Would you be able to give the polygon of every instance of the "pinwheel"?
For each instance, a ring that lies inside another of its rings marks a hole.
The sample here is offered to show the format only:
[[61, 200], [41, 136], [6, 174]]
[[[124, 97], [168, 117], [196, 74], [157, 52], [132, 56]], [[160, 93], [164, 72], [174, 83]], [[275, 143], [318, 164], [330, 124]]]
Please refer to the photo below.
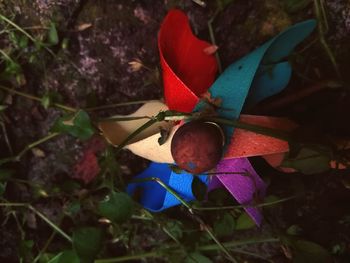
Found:
[[[292, 130], [297, 126], [288, 119], [264, 116], [240, 115], [243, 106], [252, 105], [283, 90], [287, 85], [291, 76], [291, 67], [286, 59], [295, 47], [312, 32], [316, 24], [313, 19], [294, 25], [231, 65], [215, 80], [217, 65], [214, 56], [207, 51], [212, 45], [196, 38], [192, 33], [187, 16], [180, 10], [171, 10], [163, 21], [158, 37], [158, 43], [163, 75], [165, 104], [159, 101], [153, 101], [146, 104], [129, 117], [144, 116], [154, 116], [169, 109], [179, 112], [201, 114], [207, 110], [208, 105], [214, 104], [215, 116], [227, 120], [239, 120], [240, 123], [251, 124], [282, 130]], [[246, 205], [246, 211], [259, 226], [262, 220], [261, 212], [253, 205], [254, 198], [264, 198], [266, 185], [250, 164], [248, 157], [255, 156], [264, 156], [268, 161], [279, 157], [288, 150], [288, 143], [282, 140], [243, 129], [235, 128], [230, 125], [220, 124], [223, 134], [223, 153], [217, 165], [213, 170], [216, 176], [209, 176], [204, 172], [194, 175], [184, 170], [179, 173], [169, 167], [175, 163], [171, 148], [175, 132], [185, 125], [186, 121], [178, 123], [164, 120], [153, 124], [135, 137], [124, 147], [135, 153], [152, 161], [149, 167], [136, 177], [136, 181], [129, 184], [127, 190], [131, 195], [138, 189], [141, 196], [140, 202], [146, 208], [152, 211], [161, 211], [181, 203], [173, 193], [187, 201], [195, 200], [191, 187], [194, 176], [198, 176], [202, 182], [207, 183], [209, 191], [218, 187], [225, 187], [239, 203]], [[101, 122], [99, 126], [105, 137], [114, 145], [119, 145], [138, 127], [142, 126], [148, 121], [141, 118], [128, 122]], [[160, 133], [158, 127], [171, 133], [164, 144], [159, 144]], [[154, 180], [147, 180], [147, 178], [158, 178], [158, 182]], [[168, 190], [157, 182], [167, 185]]]

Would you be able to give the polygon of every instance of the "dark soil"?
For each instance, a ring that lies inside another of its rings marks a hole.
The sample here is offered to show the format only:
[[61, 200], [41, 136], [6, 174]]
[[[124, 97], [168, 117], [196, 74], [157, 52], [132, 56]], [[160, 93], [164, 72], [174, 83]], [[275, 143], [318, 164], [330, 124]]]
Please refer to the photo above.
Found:
[[[212, 0], [205, 9], [189, 0], [126, 1], [104, 0], [49, 0], [21, 1], [0, 1], [0, 12], [6, 14], [23, 27], [41, 25], [47, 25], [51, 20], [57, 23], [61, 43], [52, 49], [57, 55], [57, 59], [44, 55], [35, 68], [24, 65], [25, 86], [21, 87], [22, 91], [40, 96], [49, 91], [56, 91], [62, 96], [64, 104], [79, 108], [138, 100], [160, 99], [162, 94], [159, 59], [157, 45], [157, 33], [161, 22], [169, 9], [176, 6], [181, 7], [189, 16], [195, 33], [202, 38], [209, 40], [207, 21], [215, 14], [216, 4]], [[286, 116], [313, 130], [332, 135], [350, 137], [349, 113], [350, 90], [350, 4], [345, 0], [327, 0], [327, 9], [330, 27], [327, 37], [338, 64], [343, 84], [343, 88], [325, 89], [315, 94], [272, 109], [268, 107], [270, 103], [295, 93], [316, 83], [339, 79], [326, 53], [314, 34], [291, 59], [295, 71], [291, 83], [284, 92], [251, 109], [245, 109], [246, 113]], [[268, 190], [273, 195], [287, 196], [297, 192], [305, 192], [304, 197], [266, 211], [268, 221], [259, 232], [280, 232], [295, 224], [301, 228], [303, 238], [319, 243], [330, 250], [340, 247], [342, 253], [334, 252], [335, 262], [350, 262], [350, 205], [349, 170], [307, 176], [296, 173], [284, 174], [272, 169], [258, 157], [252, 159], [258, 171], [272, 182]], [[314, 16], [312, 4], [296, 12], [289, 12], [280, 0], [261, 1], [235, 0], [219, 13], [213, 24], [215, 36], [223, 68], [250, 51], [291, 24]], [[8, 167], [16, 170], [16, 178], [28, 180], [53, 196], [47, 199], [27, 184], [9, 183], [5, 198], [14, 202], [35, 202], [35, 206], [54, 222], [59, 222], [64, 201], [54, 195], [57, 186], [73, 180], [72, 168], [81, 156], [86, 144], [66, 135], [39, 146], [44, 156], [30, 152], [19, 162]], [[59, 110], [52, 108], [46, 110], [39, 104], [23, 98], [12, 96], [12, 108], [6, 124], [13, 151], [18, 153], [29, 143], [46, 135], [57, 117], [61, 114]], [[15, 262], [20, 249], [21, 233], [14, 218], [8, 215], [5, 209], [0, 211], [0, 262]], [[41, 248], [51, 233], [47, 225], [26, 211], [25, 223], [26, 239], [32, 239]], [[126, 180], [144, 169], [148, 161], [124, 151], [118, 161]], [[287, 260], [279, 246], [257, 248], [259, 254], [270, 256], [277, 263]], [[159, 231], [155, 233], [140, 227], [140, 247], [147, 248], [147, 239], [165, 239]], [[137, 107], [130, 106], [96, 113], [93, 117], [101, 117], [119, 113], [124, 114], [134, 111]], [[150, 70], [143, 69], [133, 73], [128, 62], [140, 59]], [[125, 247], [110, 245], [110, 256], [120, 256], [129, 253]], [[4, 140], [0, 136], [0, 159], [11, 155]], [[59, 251], [63, 245], [61, 238], [57, 237], [50, 247], [50, 251]], [[75, 224], [68, 219], [62, 223], [67, 230]], [[180, 209], [168, 211], [169, 216], [174, 218]], [[81, 217], [81, 222], [90, 222], [95, 219]], [[68, 42], [67, 48], [61, 48], [63, 40]]]

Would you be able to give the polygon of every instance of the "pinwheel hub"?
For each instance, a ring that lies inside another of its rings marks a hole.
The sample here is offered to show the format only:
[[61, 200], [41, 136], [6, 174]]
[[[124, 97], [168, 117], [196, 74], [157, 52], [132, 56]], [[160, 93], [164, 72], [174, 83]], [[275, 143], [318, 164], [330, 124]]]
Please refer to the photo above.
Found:
[[196, 120], [187, 123], [181, 126], [175, 133], [171, 143], [171, 153], [176, 163], [180, 168], [193, 174], [199, 174], [215, 168], [221, 158], [223, 153], [224, 137], [223, 131], [219, 125], [215, 123]]

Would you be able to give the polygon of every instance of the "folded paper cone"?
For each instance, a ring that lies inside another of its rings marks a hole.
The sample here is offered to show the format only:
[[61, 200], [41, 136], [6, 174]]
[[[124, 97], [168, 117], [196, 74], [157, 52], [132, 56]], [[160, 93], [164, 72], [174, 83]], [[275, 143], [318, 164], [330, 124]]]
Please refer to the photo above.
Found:
[[157, 142], [160, 137], [160, 133], [155, 134], [131, 144], [130, 144], [125, 147], [131, 151], [135, 154], [146, 159], [159, 163], [173, 163], [175, 162], [172, 156], [171, 151], [171, 141], [173, 136], [176, 131], [181, 125], [176, 125], [178, 126], [174, 126], [170, 132], [169, 136], [165, 143], [161, 145]]
[[[101, 131], [103, 135], [112, 145], [116, 146], [123, 142], [129, 135], [144, 124], [150, 120], [145, 118], [143, 119], [132, 120], [126, 121], [112, 121], [114, 120], [100, 122], [98, 126]], [[168, 107], [163, 103], [159, 101], [151, 101], [146, 103], [142, 106], [135, 112], [129, 115], [118, 115], [112, 117], [121, 118], [128, 118], [144, 116], [156, 116], [159, 112], [168, 110]], [[130, 142], [131, 144], [149, 137], [155, 134], [160, 134], [160, 128], [170, 130], [174, 123], [170, 122], [162, 121], [163, 122], [158, 122], [151, 126], [147, 128], [133, 138]]]

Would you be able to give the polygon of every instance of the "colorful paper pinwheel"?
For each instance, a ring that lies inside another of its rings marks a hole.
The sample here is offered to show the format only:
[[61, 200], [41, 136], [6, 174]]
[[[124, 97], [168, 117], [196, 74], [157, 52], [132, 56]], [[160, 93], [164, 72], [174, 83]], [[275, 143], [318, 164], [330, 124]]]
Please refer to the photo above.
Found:
[[[154, 115], [168, 109], [183, 112], [202, 112], [207, 105], [201, 98], [203, 94], [221, 102], [215, 113], [222, 118], [273, 128], [291, 130], [297, 126], [288, 119], [263, 116], [240, 115], [243, 105], [251, 105], [279, 92], [287, 85], [291, 76], [291, 66], [286, 60], [292, 49], [312, 32], [316, 24], [313, 19], [294, 25], [231, 65], [215, 80], [217, 65], [214, 56], [205, 52], [211, 45], [204, 41], [197, 39], [192, 33], [187, 16], [179, 10], [171, 10], [162, 23], [158, 38], [160, 56], [163, 73], [165, 104], [155, 101], [146, 104], [130, 116]], [[151, 126], [132, 140], [126, 147], [135, 153], [153, 161], [147, 169], [136, 177], [140, 182], [129, 184], [127, 191], [132, 195], [137, 189], [141, 189], [141, 202], [144, 207], [152, 211], [161, 211], [181, 203], [174, 195], [155, 181], [139, 180], [154, 177], [158, 178], [186, 201], [195, 200], [191, 188], [194, 176], [188, 172], [176, 173], [168, 166], [175, 162], [170, 151], [171, 138], [182, 123], [176, 125], [164, 121]], [[223, 157], [215, 169], [218, 175], [209, 177], [203, 174], [198, 177], [208, 185], [209, 190], [224, 186], [240, 204], [251, 205], [254, 197], [264, 198], [266, 185], [256, 172], [247, 158], [251, 156], [262, 156], [269, 160], [273, 159], [288, 151], [288, 143], [282, 140], [240, 129], [235, 129], [231, 126], [224, 125], [225, 144]], [[106, 138], [115, 145], [120, 144], [135, 128], [143, 125], [146, 121], [141, 119], [130, 122], [110, 122], [100, 123], [100, 127]], [[258, 209], [252, 206], [244, 209], [259, 226], [263, 217]], [[170, 137], [164, 145], [159, 145], [159, 125], [165, 129], [171, 129]], [[239, 174], [246, 173], [250, 176]]]

